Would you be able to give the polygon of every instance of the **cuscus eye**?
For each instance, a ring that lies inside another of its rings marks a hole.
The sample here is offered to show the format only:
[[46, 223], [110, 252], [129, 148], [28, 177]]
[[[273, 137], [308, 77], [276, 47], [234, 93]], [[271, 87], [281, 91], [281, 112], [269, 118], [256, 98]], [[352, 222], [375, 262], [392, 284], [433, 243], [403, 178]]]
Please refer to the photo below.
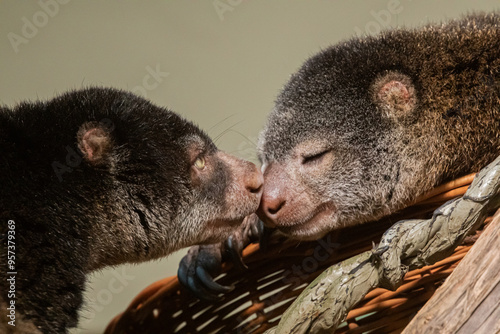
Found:
[[194, 165], [196, 168], [201, 170], [204, 169], [205, 165], [205, 159], [203, 157], [199, 157], [195, 160]]
[[302, 164], [304, 164], [317, 163], [321, 161], [326, 154], [330, 152], [330, 150], [325, 150], [318, 153], [313, 154], [309, 155], [303, 156]]

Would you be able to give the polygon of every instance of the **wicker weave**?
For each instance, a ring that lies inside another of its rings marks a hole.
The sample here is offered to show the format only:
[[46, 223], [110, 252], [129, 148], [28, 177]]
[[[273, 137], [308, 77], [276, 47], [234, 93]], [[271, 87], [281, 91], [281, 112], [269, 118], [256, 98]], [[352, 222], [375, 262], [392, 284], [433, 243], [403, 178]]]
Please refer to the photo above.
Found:
[[[399, 220], [413, 218], [428, 218], [435, 209], [448, 200], [463, 195], [474, 176], [469, 175], [439, 187], [417, 200], [415, 204], [398, 213], [375, 222], [335, 231], [323, 239], [336, 243], [335, 252], [322, 262], [314, 253], [322, 246], [318, 241], [300, 242], [274, 238], [265, 253], [260, 251], [258, 245], [251, 245], [244, 250], [243, 258], [249, 269], [244, 271], [231, 270], [232, 264], [223, 264], [223, 274], [217, 281], [224, 285], [234, 285], [236, 289], [224, 295], [221, 301], [213, 303], [198, 300], [179, 284], [176, 277], [166, 278], [151, 285], [141, 292], [124, 312], [113, 319], [106, 329], [106, 333], [262, 333], [267, 329], [276, 325], [284, 311], [310, 282], [331, 265], [372, 248], [373, 243], [378, 241], [385, 230]], [[409, 272], [405, 277], [404, 284], [396, 291], [374, 289], [348, 314], [346, 322], [341, 325], [335, 333], [400, 333], [409, 322], [414, 314], [420, 309], [468, 251], [480, 232], [470, 237], [451, 256], [431, 266]]]

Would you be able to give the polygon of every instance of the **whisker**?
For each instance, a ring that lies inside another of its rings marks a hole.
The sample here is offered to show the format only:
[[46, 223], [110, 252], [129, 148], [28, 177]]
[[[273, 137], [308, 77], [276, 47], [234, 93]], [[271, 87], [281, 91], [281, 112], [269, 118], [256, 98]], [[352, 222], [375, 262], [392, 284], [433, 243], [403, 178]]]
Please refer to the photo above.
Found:
[[236, 116], [236, 114], [231, 114], [233, 115], [230, 115], [226, 117], [220, 121], [215, 124], [207, 130], [207, 134], [208, 133], [213, 129], [221, 124], [232, 117]]

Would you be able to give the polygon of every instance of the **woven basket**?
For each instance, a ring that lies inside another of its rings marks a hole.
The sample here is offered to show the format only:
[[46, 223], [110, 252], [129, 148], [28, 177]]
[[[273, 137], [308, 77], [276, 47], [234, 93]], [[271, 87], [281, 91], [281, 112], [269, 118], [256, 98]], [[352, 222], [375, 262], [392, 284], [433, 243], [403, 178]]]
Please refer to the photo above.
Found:
[[[224, 285], [234, 285], [236, 289], [226, 294], [219, 302], [203, 302], [192, 296], [189, 291], [180, 285], [176, 277], [166, 278], [152, 284], [141, 292], [124, 312], [114, 318], [106, 329], [106, 333], [261, 333], [277, 324], [282, 314], [307, 285], [329, 266], [372, 248], [386, 229], [401, 219], [429, 218], [434, 210], [446, 201], [464, 194], [474, 175], [471, 174], [438, 187], [418, 200], [411, 206], [396, 214], [374, 222], [331, 232], [329, 241], [337, 243], [336, 251], [323, 262], [313, 255], [320, 244], [318, 241], [298, 242], [275, 237], [264, 254], [256, 244], [249, 245], [243, 253], [243, 259], [249, 270], [231, 270], [232, 264], [223, 264], [223, 273], [217, 281]], [[403, 285], [394, 292], [379, 288], [372, 291], [349, 313], [346, 320], [334, 333], [400, 333], [411, 319], [433, 294], [468, 251], [480, 232], [467, 238], [463, 245], [457, 248], [451, 256], [431, 266], [409, 272], [405, 277]]]

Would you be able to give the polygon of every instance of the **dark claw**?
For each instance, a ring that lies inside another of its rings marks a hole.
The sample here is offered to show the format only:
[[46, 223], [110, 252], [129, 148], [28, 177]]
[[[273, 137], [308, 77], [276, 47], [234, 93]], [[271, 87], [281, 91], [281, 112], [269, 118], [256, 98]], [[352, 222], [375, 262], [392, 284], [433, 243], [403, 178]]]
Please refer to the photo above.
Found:
[[248, 244], [252, 243], [259, 242], [262, 250], [265, 251], [269, 243], [270, 235], [272, 234], [273, 230], [266, 228], [261, 220], [255, 215], [246, 218], [246, 223], [244, 223], [243, 229], [238, 231], [227, 239], [225, 243], [225, 254], [230, 261], [235, 264], [235, 266], [241, 270], [249, 269], [248, 268], [243, 261], [242, 256], [242, 251]]
[[266, 252], [269, 245], [271, 236], [275, 230], [276, 229], [273, 229], [265, 227], [262, 221], [259, 221], [260, 224], [262, 224], [262, 229], [261, 236], [259, 242], [260, 247], [261, 251]]
[[226, 244], [227, 248], [226, 246], [227, 251], [226, 252], [228, 255], [232, 263], [241, 270], [245, 270], [249, 268], [244, 264], [241, 254], [242, 250], [240, 246], [237, 241], [234, 240], [233, 236], [231, 236], [227, 239]]
[[265, 230], [265, 227], [263, 222], [259, 219], [257, 223], [251, 226], [252, 233], [251, 240], [253, 242], [259, 241]]
[[234, 289], [234, 286], [224, 286], [214, 281], [212, 275], [211, 277], [204, 267], [197, 267], [196, 269], [196, 273], [199, 280], [211, 291], [219, 293], [225, 293], [230, 291]]
[[202, 300], [213, 302], [217, 301], [221, 299], [218, 295], [211, 292], [210, 292], [199, 284], [193, 277], [189, 276], [187, 282], [187, 286], [194, 295], [198, 298]]
[[194, 295], [200, 299], [213, 302], [221, 299], [218, 294], [230, 291], [233, 287], [229, 287], [223, 286], [215, 282], [213, 277], [217, 276], [220, 272], [221, 266], [221, 244], [195, 246], [190, 249], [185, 257], [181, 261], [178, 270], [178, 278], [180, 283], [191, 291]]
[[219, 294], [233, 290], [234, 286], [224, 286], [214, 281], [214, 277], [217, 277], [221, 270], [223, 261], [230, 260], [235, 266], [241, 270], [249, 269], [244, 263], [242, 257], [242, 251], [248, 244], [259, 241], [261, 242], [261, 248], [265, 249], [268, 243], [272, 230], [265, 228], [263, 222], [259, 220], [257, 216], [254, 214], [245, 218], [240, 228], [222, 244], [204, 245], [192, 247], [181, 261], [178, 271], [179, 282], [193, 292], [194, 295], [203, 300], [212, 301], [220, 300]]

